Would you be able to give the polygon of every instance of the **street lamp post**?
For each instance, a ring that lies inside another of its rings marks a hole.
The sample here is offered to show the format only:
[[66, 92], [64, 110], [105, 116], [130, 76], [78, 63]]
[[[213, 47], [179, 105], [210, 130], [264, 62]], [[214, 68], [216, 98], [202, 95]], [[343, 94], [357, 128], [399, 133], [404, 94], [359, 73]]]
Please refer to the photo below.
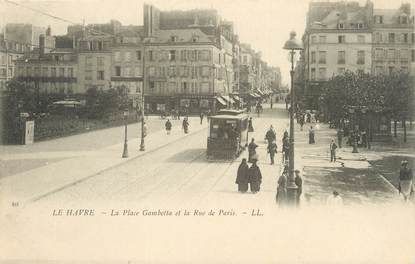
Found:
[[128, 139], [127, 134], [128, 118], [128, 110], [125, 110], [123, 114], [124, 116], [125, 135], [124, 143], [124, 147], [123, 151], [122, 158], [128, 158]]
[[287, 203], [291, 205], [297, 205], [297, 192], [298, 188], [294, 181], [294, 171], [295, 167], [294, 158], [294, 116], [295, 100], [294, 95], [295, 97], [294, 88], [294, 55], [297, 50], [303, 50], [302, 44], [295, 38], [296, 34], [293, 30], [290, 34], [290, 39], [286, 41], [286, 42], [283, 48], [290, 51], [291, 67], [290, 75], [291, 77], [291, 81], [290, 104], [291, 104], [290, 111], [290, 138], [289, 167], [289, 173], [287, 185]]

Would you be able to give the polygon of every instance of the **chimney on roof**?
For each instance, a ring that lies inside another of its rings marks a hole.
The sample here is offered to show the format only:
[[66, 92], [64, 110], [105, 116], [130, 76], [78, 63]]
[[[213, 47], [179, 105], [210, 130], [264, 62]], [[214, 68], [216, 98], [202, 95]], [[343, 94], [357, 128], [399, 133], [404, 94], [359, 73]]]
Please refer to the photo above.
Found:
[[39, 37], [39, 56], [41, 59], [44, 55], [45, 51], [45, 35], [43, 34], [42, 33]]
[[46, 30], [46, 36], [51, 36], [51, 27], [50, 24]]

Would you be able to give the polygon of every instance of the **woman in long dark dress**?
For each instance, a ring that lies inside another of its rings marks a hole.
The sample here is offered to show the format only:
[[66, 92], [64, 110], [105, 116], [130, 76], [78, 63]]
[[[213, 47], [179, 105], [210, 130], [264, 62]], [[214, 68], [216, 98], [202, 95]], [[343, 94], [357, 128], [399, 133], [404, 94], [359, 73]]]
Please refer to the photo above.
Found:
[[245, 158], [243, 158], [241, 163], [238, 168], [237, 175], [237, 177], [235, 183], [238, 184], [238, 191], [244, 193], [248, 190], [249, 180], [249, 167]]
[[287, 179], [288, 171], [288, 165], [286, 165], [283, 172], [279, 178], [278, 180], [278, 184], [276, 198], [276, 203], [280, 206], [284, 205], [286, 198], [287, 195], [286, 190]]
[[253, 163], [249, 169], [249, 180], [251, 192], [255, 194], [256, 193], [260, 191], [260, 186], [262, 182], [262, 175], [260, 170], [258, 166], [257, 165], [257, 160], [255, 159], [254, 158]]
[[252, 163], [254, 159], [254, 157], [256, 154], [256, 148], [259, 146], [254, 142], [255, 140], [253, 137], [249, 145], [248, 146], [248, 162]]
[[315, 133], [313, 127], [311, 126], [309, 130], [309, 144], [314, 144], [315, 142]]

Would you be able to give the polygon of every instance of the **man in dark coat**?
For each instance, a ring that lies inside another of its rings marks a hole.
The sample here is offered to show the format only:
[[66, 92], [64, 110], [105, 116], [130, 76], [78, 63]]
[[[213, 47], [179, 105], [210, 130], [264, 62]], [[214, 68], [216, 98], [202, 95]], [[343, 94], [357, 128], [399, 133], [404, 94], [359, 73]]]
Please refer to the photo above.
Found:
[[336, 152], [337, 146], [333, 138], [330, 144], [330, 157], [331, 155], [330, 161], [332, 162], [336, 162]]
[[167, 132], [167, 135], [169, 135], [171, 131], [172, 125], [169, 119], [168, 119], [165, 124], [165, 128]]
[[241, 163], [239, 166], [237, 173], [237, 177], [235, 183], [238, 184], [238, 191], [244, 193], [248, 190], [249, 178], [249, 166], [248, 166], [246, 158], [243, 158]]
[[399, 184], [398, 189], [400, 194], [401, 193], [406, 201], [407, 201], [414, 191], [413, 186], [413, 176], [412, 169], [408, 167], [408, 161], [405, 160], [401, 162], [401, 167], [399, 177]]
[[300, 171], [298, 169], [293, 172], [295, 172], [295, 176], [294, 181], [297, 187], [297, 191], [296, 204], [299, 205], [300, 201], [300, 197], [302, 193], [302, 187], [303, 181], [300, 175]]
[[269, 145], [274, 141], [276, 140], [276, 134], [275, 129], [274, 131], [272, 124], [269, 129], [266, 133], [265, 138], [268, 142], [268, 146]]
[[188, 120], [189, 119], [185, 118], [184, 117], [182, 125], [183, 127], [184, 133], [186, 133], [187, 135], [189, 126]]
[[278, 184], [276, 198], [276, 203], [280, 206], [281, 206], [285, 205], [286, 197], [287, 196], [286, 191], [287, 180], [288, 170], [289, 170], [288, 165], [285, 165], [284, 169], [281, 175], [278, 179]]
[[309, 130], [309, 144], [315, 144], [315, 133], [312, 125]]
[[253, 124], [252, 121], [252, 117], [250, 117], [248, 121], [248, 132], [254, 132]]
[[249, 169], [249, 180], [251, 192], [255, 194], [256, 193], [260, 191], [260, 186], [262, 182], [262, 175], [260, 170], [258, 166], [257, 165], [257, 160], [255, 159], [254, 158], [253, 163]]
[[204, 112], [202, 111], [200, 111], [200, 123], [202, 126], [204, 116]]
[[252, 137], [251, 141], [248, 146], [248, 162], [252, 163], [254, 159], [254, 157], [256, 154], [256, 148], [259, 146], [255, 143], [255, 139], [253, 138]]
[[289, 132], [285, 131], [284, 134], [282, 141], [282, 145], [283, 145], [282, 149], [283, 155], [283, 162], [286, 162], [284, 161], [288, 160], [290, 148], [290, 145], [288, 133]]
[[271, 164], [272, 166], [274, 163], [274, 157], [277, 152], [277, 145], [275, 141], [275, 140], [273, 141], [268, 145], [267, 150], [270, 156]]

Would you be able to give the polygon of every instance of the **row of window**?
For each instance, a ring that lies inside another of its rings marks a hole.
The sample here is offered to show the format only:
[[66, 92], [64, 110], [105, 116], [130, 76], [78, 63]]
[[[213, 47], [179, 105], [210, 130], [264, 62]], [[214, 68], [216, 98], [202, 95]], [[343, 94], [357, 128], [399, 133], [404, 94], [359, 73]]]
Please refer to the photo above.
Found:
[[[327, 36], [323, 35], [319, 35], [317, 40], [317, 36], [311, 36], [311, 43], [313, 44], [320, 43], [325, 44], [323, 43], [328, 43], [327, 40]], [[346, 35], [338, 35], [337, 38], [337, 43], [346, 43]], [[364, 35], [358, 35], [357, 38], [357, 43], [366, 43], [366, 36]]]
[[[406, 15], [402, 15], [397, 18], [397, 23], [400, 24], [409, 24], [411, 23], [411, 19]], [[375, 24], [383, 24], [384, 20], [384, 16], [382, 15], [375, 15], [373, 19]], [[413, 23], [413, 19], [412, 17], [412, 21]]]
[[[147, 53], [147, 57], [149, 61], [209, 61], [212, 59], [212, 55], [210, 50], [175, 50], [161, 51], [149, 50]], [[219, 56], [219, 61], [220, 59], [220, 54]]]
[[[147, 68], [147, 74], [151, 77], [189, 77], [193, 78], [202, 77], [209, 78], [207, 77], [212, 77], [212, 68], [209, 66], [176, 66], [160, 67], [156, 67], [152, 66]], [[224, 73], [224, 69], [222, 68], [220, 69], [215, 69], [214, 74], [219, 77], [223, 77]]]
[[114, 69], [114, 76], [121, 77], [138, 77], [142, 76], [142, 67], [136, 66], [138, 67], [127, 67], [115, 66]]
[[409, 50], [407, 49], [399, 49], [401, 50], [395, 49], [390, 49], [376, 48], [375, 51], [375, 61], [382, 62], [382, 61], [386, 61], [395, 62], [395, 61], [408, 62], [410, 58], [411, 62], [415, 62], [415, 50], [411, 50], [411, 56], [409, 56]]
[[[409, 72], [409, 68], [407, 66], [403, 66], [399, 68], [398, 67], [390, 66], [386, 67], [382, 66], [376, 66], [375, 69], [375, 74], [391, 74], [397, 71], [401, 71], [407, 73]], [[310, 71], [310, 79], [313, 80], [326, 80], [327, 78], [327, 69], [322, 67], [317, 69], [315, 68], [311, 68]], [[337, 74], [339, 75], [343, 74], [346, 70], [346, 68], [344, 67], [338, 67], [337, 70]], [[363, 72], [363, 70], [359, 68], [358, 72]]]
[[211, 83], [209, 82], [172, 82], [165, 82], [149, 81], [149, 92], [159, 94], [174, 94], [172, 93], [181, 94], [198, 94], [203, 93], [201, 94], [211, 93]]
[[[102, 70], [98, 70], [100, 71], [96, 71], [96, 80], [105, 80], [105, 72]], [[85, 73], [85, 80], [89, 81], [93, 80], [93, 71], [91, 70], [86, 70]]]
[[8, 68], [8, 76], [6, 76], [7, 69], [6, 67], [4, 68], [0, 68], [0, 77], [3, 78], [8, 77], [12, 77], [13, 75], [13, 68], [11, 67]]
[[[321, 64], [326, 64], [327, 62], [327, 51], [319, 51], [318, 54], [318, 63]], [[338, 51], [337, 58], [337, 63], [340, 64], [345, 64], [346, 62], [346, 51]], [[356, 65], [357, 64], [365, 64], [365, 51], [357, 51]], [[311, 51], [311, 62], [312, 64], [317, 62], [317, 60], [316, 55], [317, 55], [316, 51]]]
[[141, 61], [142, 57], [142, 53], [141, 50], [138, 50], [134, 52], [132, 51], [123, 51], [125, 52], [118, 51], [114, 52], [114, 60], [118, 62], [124, 61], [128, 62], [135, 61]]
[[380, 32], [376, 32], [374, 35], [374, 42], [377, 43], [409, 43], [409, 38], [411, 38], [411, 42], [412, 44], [415, 43], [415, 33], [411, 33], [411, 35], [408, 34], [410, 33], [386, 33], [384, 34]]
[[70, 77], [70, 78], [74, 77], [74, 72], [73, 68], [69, 67], [68, 68], [60, 67], [59, 68], [53, 67], [42, 67], [42, 69], [39, 67], [18, 67], [17, 72], [18, 70], [18, 76], [27, 77]]

